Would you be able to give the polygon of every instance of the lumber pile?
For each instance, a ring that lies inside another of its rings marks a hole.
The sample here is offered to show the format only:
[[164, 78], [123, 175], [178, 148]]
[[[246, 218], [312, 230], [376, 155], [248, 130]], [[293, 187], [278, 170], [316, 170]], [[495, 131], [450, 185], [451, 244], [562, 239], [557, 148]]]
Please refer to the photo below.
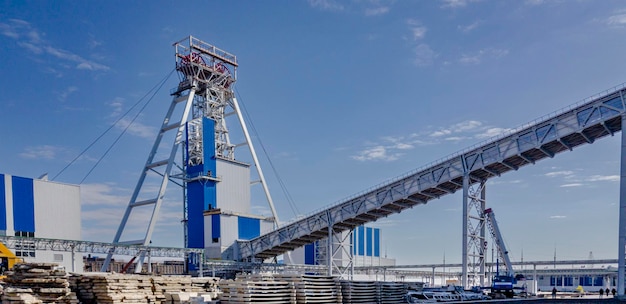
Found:
[[72, 275], [70, 279], [73, 289], [75, 290], [80, 301], [85, 304], [106, 304], [129, 303], [156, 303], [157, 299], [152, 290], [153, 287], [150, 276], [125, 274], [105, 273], [85, 273], [78, 275]]
[[257, 303], [274, 304], [296, 304], [296, 294], [292, 283], [282, 280], [276, 280], [272, 275], [246, 274], [237, 275], [234, 280], [221, 280], [219, 286], [223, 293], [220, 299], [222, 303], [239, 304]]
[[184, 303], [208, 303], [219, 296], [218, 283], [219, 279], [210, 277], [202, 278], [192, 278], [188, 276], [154, 276], [131, 274], [101, 273], [85, 273], [71, 275], [72, 288], [76, 291], [78, 298], [84, 304], [159, 303], [175, 304]]
[[340, 290], [341, 286], [335, 278], [331, 276], [293, 274], [295, 275], [279, 275], [275, 276], [276, 279], [283, 280], [292, 283], [295, 289], [297, 303], [333, 304], [342, 303]]
[[71, 291], [66, 272], [64, 268], [52, 263], [29, 263], [15, 265], [12, 271], [5, 272], [6, 277], [5, 281], [7, 285], [2, 295], [2, 303], [10, 304], [13, 303], [33, 304], [38, 303], [56, 303], [75, 304], [79, 303], [75, 293]]
[[377, 287], [376, 282], [372, 281], [356, 281], [340, 280], [341, 288], [342, 303], [367, 304], [377, 304], [379, 296]]
[[207, 302], [219, 297], [220, 291], [218, 286], [219, 278], [209, 277], [193, 278], [189, 276], [154, 276], [152, 279], [152, 283], [154, 287], [154, 293], [158, 302], [161, 303], [179, 303], [192, 302], [196, 298], [202, 298], [202, 301]]
[[392, 304], [396, 304], [406, 303], [406, 298], [407, 288], [404, 283], [390, 282], [377, 282], [378, 303]]

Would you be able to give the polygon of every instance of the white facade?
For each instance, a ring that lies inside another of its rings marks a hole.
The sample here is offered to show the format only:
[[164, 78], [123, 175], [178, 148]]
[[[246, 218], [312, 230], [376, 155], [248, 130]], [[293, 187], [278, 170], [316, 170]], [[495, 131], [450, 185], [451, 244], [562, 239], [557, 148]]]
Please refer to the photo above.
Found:
[[217, 208], [234, 212], [249, 214], [251, 213], [250, 182], [250, 166], [247, 164], [229, 160], [220, 159], [218, 158], [216, 162], [216, 168], [218, 176], [220, 180], [217, 184], [216, 190], [217, 204]]
[[34, 250], [28, 241], [29, 237], [53, 239], [74, 240], [81, 240], [80, 193], [79, 186], [41, 180], [5, 175], [0, 175], [1, 180], [0, 187], [0, 214], [0, 233], [7, 236], [19, 236], [24, 237], [22, 248], [10, 248], [15, 254], [26, 262], [36, 262], [57, 263], [62, 266], [68, 271], [82, 272], [83, 266], [82, 256], [78, 255], [72, 262], [72, 253], [62, 251]]

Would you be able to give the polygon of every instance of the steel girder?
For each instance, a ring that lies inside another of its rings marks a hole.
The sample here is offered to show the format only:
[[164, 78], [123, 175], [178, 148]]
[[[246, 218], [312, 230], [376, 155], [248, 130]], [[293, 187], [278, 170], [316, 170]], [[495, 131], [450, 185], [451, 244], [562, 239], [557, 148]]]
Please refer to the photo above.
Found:
[[248, 241], [239, 242], [241, 258], [269, 258], [327, 236], [329, 227], [336, 225], [335, 229], [347, 229], [388, 216], [393, 213], [390, 209], [401, 211], [454, 192], [462, 188], [464, 174], [469, 174], [471, 184], [512, 171], [546, 158], [550, 158], [561, 152], [571, 150], [580, 145], [592, 143], [596, 140], [621, 130], [621, 116], [625, 111], [622, 97], [626, 90], [622, 85], [510, 131], [500, 136], [476, 145], [350, 198], [327, 209], [287, 224], [279, 229]]
[[5, 236], [0, 236], [0, 241], [9, 248], [15, 248], [25, 242], [28, 242], [29, 245], [34, 245], [34, 250], [47, 250], [65, 252], [95, 253], [106, 254], [110, 253], [117, 255], [137, 256], [140, 252], [149, 252], [151, 257], [168, 257], [185, 258], [190, 253], [194, 253], [199, 255], [203, 254], [204, 249], [184, 248], [157, 247], [133, 245], [127, 245], [99, 242], [54, 239], [38, 238], [32, 238]]

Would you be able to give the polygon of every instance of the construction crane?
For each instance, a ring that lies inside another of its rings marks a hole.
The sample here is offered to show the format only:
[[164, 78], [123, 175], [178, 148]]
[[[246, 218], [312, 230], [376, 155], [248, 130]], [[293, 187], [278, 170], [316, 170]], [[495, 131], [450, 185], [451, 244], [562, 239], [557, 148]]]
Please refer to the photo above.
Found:
[[514, 286], [516, 283], [516, 278], [504, 241], [496, 220], [494, 212], [491, 208], [487, 208], [484, 212], [485, 218], [492, 236], [496, 243], [498, 254], [498, 261], [502, 261], [506, 270], [506, 273], [500, 273], [499, 268], [499, 263], [497, 263], [496, 274], [493, 279], [491, 289], [493, 294], [497, 296], [500, 295], [504, 295], [505, 297], [512, 298], [514, 294]]

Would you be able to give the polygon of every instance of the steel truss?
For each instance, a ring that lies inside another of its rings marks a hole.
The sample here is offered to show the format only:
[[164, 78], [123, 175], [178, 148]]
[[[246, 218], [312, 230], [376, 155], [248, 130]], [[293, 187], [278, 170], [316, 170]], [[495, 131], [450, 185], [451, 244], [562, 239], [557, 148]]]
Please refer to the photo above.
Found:
[[464, 179], [464, 185], [467, 185], [467, 192], [464, 187], [463, 205], [464, 223], [465, 230], [463, 236], [463, 259], [462, 282], [463, 286], [484, 286], [485, 280], [485, 267], [487, 243], [485, 236], [485, 217], [484, 212], [486, 203], [485, 190], [485, 181], [470, 185], [469, 176]]
[[128, 245], [100, 242], [54, 239], [4, 236], [0, 236], [0, 241], [9, 248], [15, 248], [25, 242], [33, 244], [35, 250], [46, 250], [68, 252], [93, 253], [105, 254], [111, 252], [116, 255], [136, 256], [139, 252], [150, 252], [150, 256], [155, 257], [161, 257], [184, 258], [190, 253], [202, 254], [204, 249], [184, 248], [162, 247]]
[[354, 245], [352, 242], [353, 236], [353, 230], [348, 231], [350, 232], [336, 231], [330, 228], [328, 237], [319, 241], [315, 242], [315, 265], [326, 265], [327, 274], [330, 276], [337, 276], [346, 279], [351, 279], [353, 275], [354, 259], [353, 255]]
[[[526, 165], [534, 164], [542, 159], [551, 158], [562, 152], [569, 151], [578, 146], [592, 143], [596, 140], [616, 133], [622, 130], [621, 116], [625, 113], [623, 95], [626, 91], [625, 86], [621, 85], [584, 100], [576, 104], [510, 131], [498, 137], [481, 143], [353, 196], [326, 209], [287, 224], [276, 230], [251, 240], [239, 242], [241, 258], [257, 257], [262, 258], [270, 258], [301, 246], [327, 237], [329, 227], [338, 230], [349, 230], [361, 225], [416, 206], [455, 192], [463, 188], [464, 180], [471, 185], [505, 173], [515, 171]], [[625, 245], [626, 236], [620, 236]]]

